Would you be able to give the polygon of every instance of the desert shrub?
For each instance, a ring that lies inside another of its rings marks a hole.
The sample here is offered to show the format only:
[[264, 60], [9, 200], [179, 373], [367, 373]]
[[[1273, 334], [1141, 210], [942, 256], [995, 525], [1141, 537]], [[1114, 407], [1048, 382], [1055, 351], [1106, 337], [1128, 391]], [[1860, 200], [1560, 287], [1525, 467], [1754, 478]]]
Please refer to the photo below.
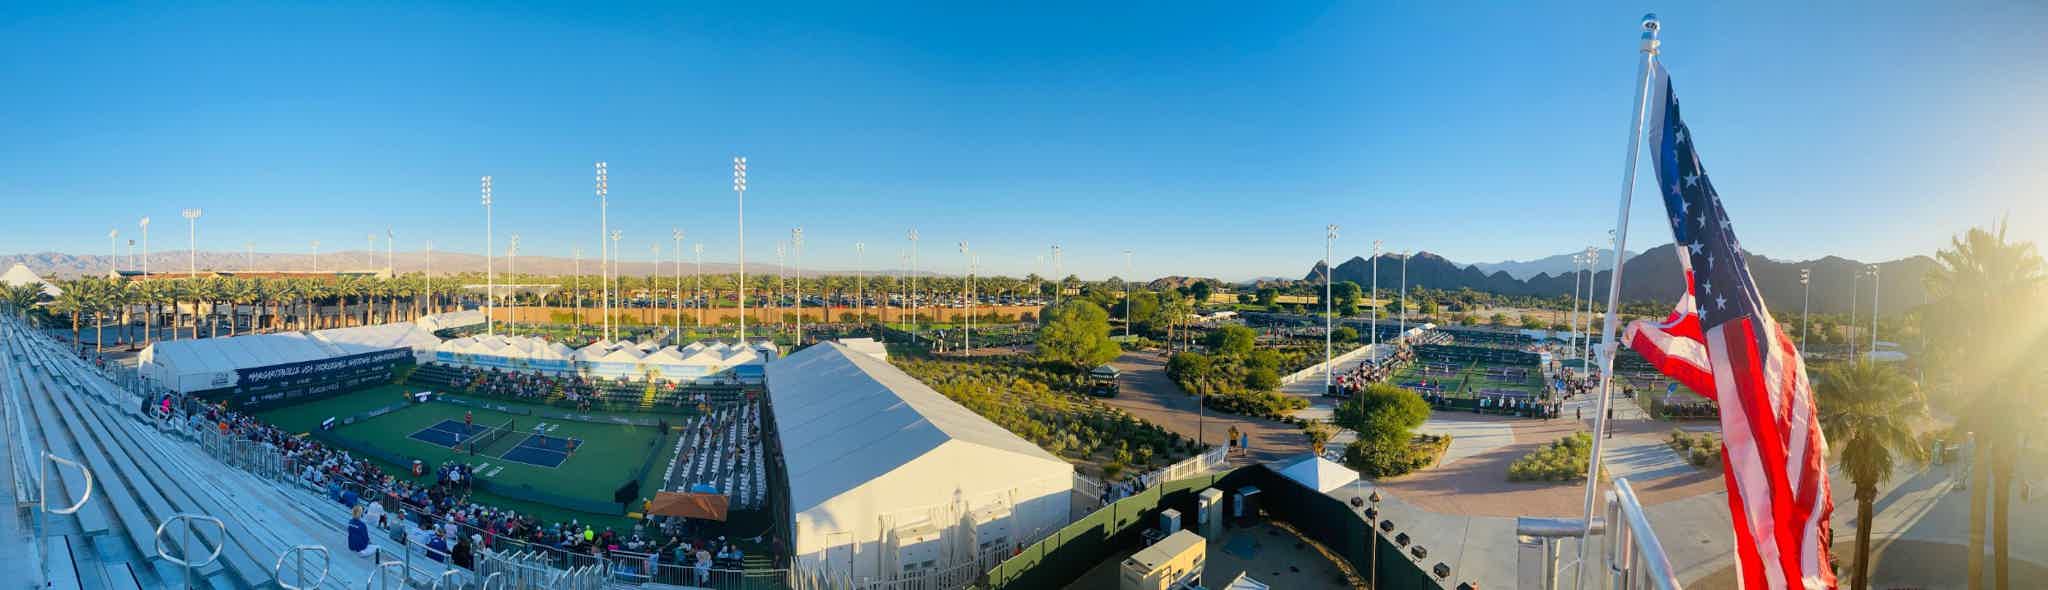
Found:
[[1511, 463], [1508, 470], [1508, 478], [1512, 481], [1572, 481], [1582, 479], [1586, 471], [1592, 440], [1589, 433], [1579, 432], [1544, 446]]
[[1689, 434], [1681, 429], [1674, 428], [1671, 432], [1667, 443], [1690, 463], [1697, 467], [1707, 467], [1719, 465], [1722, 461], [1722, 451], [1721, 440], [1712, 433]]
[[1295, 411], [1309, 406], [1307, 400], [1270, 391], [1234, 391], [1230, 392], [1205, 395], [1203, 399], [1205, 406], [1216, 411], [1247, 416], [1271, 419], [1280, 419]]

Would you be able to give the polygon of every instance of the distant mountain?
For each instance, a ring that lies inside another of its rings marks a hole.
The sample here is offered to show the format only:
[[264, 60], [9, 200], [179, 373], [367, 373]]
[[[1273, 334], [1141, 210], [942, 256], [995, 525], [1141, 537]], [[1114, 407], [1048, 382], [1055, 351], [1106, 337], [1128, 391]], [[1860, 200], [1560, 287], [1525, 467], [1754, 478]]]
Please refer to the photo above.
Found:
[[1152, 280], [1144, 288], [1148, 290], [1159, 291], [1188, 287], [1195, 283], [1208, 283], [1219, 292], [1224, 284], [1221, 280], [1213, 278], [1180, 276], [1167, 276]]
[[[1834, 256], [1798, 262], [1782, 262], [1745, 251], [1752, 274], [1772, 309], [1783, 312], [1799, 310], [1804, 293], [1799, 283], [1799, 270], [1808, 267], [1812, 273], [1812, 310], [1816, 313], [1848, 313], [1854, 296], [1867, 311], [1870, 286], [1854, 279], [1866, 263]], [[1415, 254], [1407, 263], [1408, 285], [1453, 291], [1464, 288], [1505, 295], [1553, 297], [1572, 294], [1575, 282], [1568, 269], [1562, 276], [1543, 272], [1520, 280], [1503, 271], [1485, 272], [1476, 265], [1460, 266], [1435, 254], [1424, 252]], [[1673, 303], [1684, 290], [1674, 245], [1666, 244], [1630, 258], [1625, 264], [1621, 300]], [[1882, 277], [1880, 303], [1884, 314], [1898, 313], [1929, 301], [1920, 279], [1936, 266], [1932, 257], [1916, 256], [1877, 264]], [[1334, 280], [1351, 281], [1370, 288], [1372, 275], [1370, 259], [1355, 257], [1336, 266]], [[1380, 289], [1399, 289], [1403, 264], [1398, 256], [1387, 255], [1378, 266]], [[1602, 270], [1594, 277], [1592, 293], [1605, 294], [1612, 271]], [[1316, 263], [1303, 279], [1321, 281], [1322, 263]]]
[[[267, 253], [199, 252], [189, 258], [186, 251], [157, 251], [148, 256], [147, 265], [152, 272], [182, 271], [192, 267], [195, 260], [197, 270], [313, 270], [382, 270], [386, 265], [384, 252], [376, 252], [373, 260], [362, 251], [322, 252], [318, 258], [318, 267], [311, 253]], [[103, 276], [110, 268], [107, 256], [42, 252], [29, 254], [0, 255], [0, 269], [19, 261], [43, 277], [68, 279], [86, 275]], [[500, 272], [515, 270], [520, 273], [548, 276], [574, 274], [580, 263], [572, 258], [537, 256], [520, 256], [514, 261], [498, 256], [496, 263]], [[432, 269], [437, 274], [485, 271], [486, 259], [479, 255], [436, 251], [431, 254]], [[619, 263], [619, 272], [627, 276], [672, 273], [674, 268], [668, 260], [661, 263], [628, 260]], [[429, 258], [424, 251], [396, 252], [392, 262], [399, 273], [421, 272], [426, 268]], [[705, 262], [701, 267], [704, 273], [730, 273], [737, 271], [737, 264]], [[127, 255], [115, 260], [123, 271], [143, 267], [140, 254], [132, 266]], [[747, 266], [751, 273], [774, 273], [775, 265], [756, 262]], [[597, 263], [593, 257], [580, 260], [581, 272], [596, 275]], [[839, 271], [804, 269], [789, 272], [807, 276]], [[900, 270], [870, 269], [870, 274], [904, 274]], [[686, 260], [682, 268], [685, 274], [697, 269], [693, 262]], [[934, 275], [927, 271], [919, 271], [919, 275]]]
[[[1490, 263], [1476, 263], [1471, 265], [1488, 274], [1503, 272], [1514, 278], [1525, 280], [1538, 274], [1567, 275], [1575, 268], [1572, 258], [1582, 252], [1569, 252], [1543, 258], [1526, 261], [1509, 260]], [[1599, 259], [1611, 262], [1613, 258], [1613, 249], [1601, 249], [1598, 253]], [[1628, 252], [1629, 257], [1637, 256], [1638, 252]]]

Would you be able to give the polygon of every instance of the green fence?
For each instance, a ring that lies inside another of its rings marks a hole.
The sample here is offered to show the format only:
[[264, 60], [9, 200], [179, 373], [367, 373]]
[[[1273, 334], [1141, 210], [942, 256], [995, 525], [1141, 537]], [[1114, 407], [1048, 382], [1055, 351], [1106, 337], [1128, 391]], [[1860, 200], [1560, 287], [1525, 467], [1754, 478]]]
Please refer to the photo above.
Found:
[[[1341, 556], [1363, 576], [1371, 576], [1372, 557], [1367, 551], [1369, 525], [1342, 501], [1311, 490], [1260, 465], [1229, 471], [1169, 482], [1113, 503], [1063, 528], [991, 570], [976, 588], [991, 590], [1059, 588], [1072, 583], [1098, 564], [1140, 545], [1140, 532], [1156, 521], [1160, 512], [1168, 507], [1182, 512], [1184, 527], [1197, 527], [1198, 492], [1213, 486], [1226, 491], [1225, 511], [1242, 487], [1253, 486], [1262, 490], [1255, 501], [1272, 520], [1286, 522]], [[1443, 587], [1413, 559], [1386, 537], [1379, 540], [1378, 576], [1382, 587], [1406, 590], [1438, 590]]]

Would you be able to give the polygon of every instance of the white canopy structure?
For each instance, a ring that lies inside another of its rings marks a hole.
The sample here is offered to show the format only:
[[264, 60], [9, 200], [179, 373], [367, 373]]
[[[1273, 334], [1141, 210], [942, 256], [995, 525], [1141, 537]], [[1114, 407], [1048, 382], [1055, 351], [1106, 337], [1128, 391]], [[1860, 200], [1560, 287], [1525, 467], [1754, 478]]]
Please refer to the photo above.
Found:
[[984, 550], [1008, 555], [1013, 548], [1039, 540], [1066, 523], [1073, 484], [1073, 466], [947, 398], [884, 361], [836, 342], [822, 342], [766, 366], [769, 398], [787, 469], [795, 561], [821, 575], [887, 580], [912, 571], [970, 563]]
[[1359, 481], [1359, 476], [1357, 472], [1341, 464], [1319, 456], [1310, 456], [1280, 470], [1280, 474], [1319, 492], [1330, 492]]
[[430, 332], [454, 328], [483, 324], [485, 320], [483, 313], [477, 310], [460, 311], [429, 315], [418, 318], [415, 322]]
[[313, 331], [311, 335], [328, 344], [337, 352], [344, 355], [398, 348], [409, 348], [413, 350], [418, 362], [427, 362], [442, 343], [430, 330], [416, 323], [394, 323]]
[[49, 297], [58, 297], [62, 291], [53, 284], [45, 280], [22, 263], [15, 263], [4, 273], [0, 273], [0, 284], [19, 286], [24, 285], [41, 285], [43, 294]]

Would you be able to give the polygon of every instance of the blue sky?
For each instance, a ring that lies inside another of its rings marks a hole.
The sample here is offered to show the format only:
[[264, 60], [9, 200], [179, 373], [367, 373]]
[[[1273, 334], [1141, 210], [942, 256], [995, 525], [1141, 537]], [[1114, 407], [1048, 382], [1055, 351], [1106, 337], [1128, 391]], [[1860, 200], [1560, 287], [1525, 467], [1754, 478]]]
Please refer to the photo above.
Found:
[[[400, 249], [482, 250], [478, 176], [495, 176], [498, 237], [522, 233], [522, 255], [597, 250], [591, 163], [610, 162], [612, 219], [632, 260], [680, 226], [717, 261], [734, 257], [730, 156], [750, 157], [749, 259], [772, 260], [773, 242], [804, 225], [808, 267], [851, 268], [854, 241], [867, 241], [869, 267], [892, 266], [908, 227], [920, 230], [924, 265], [957, 268], [956, 240], [969, 240], [990, 271], [1023, 274], [1056, 242], [1070, 271], [1093, 277], [1122, 273], [1122, 249], [1135, 249], [1136, 275], [1298, 275], [1322, 254], [1322, 225], [1341, 224], [1340, 257], [1368, 252], [1373, 239], [1466, 262], [1541, 257], [1602, 241], [1613, 221], [1633, 84], [1637, 17], [1663, 8], [1665, 56], [1708, 166], [1750, 248], [1775, 257], [1887, 258], [1932, 251], [1957, 230], [2008, 213], [2022, 238], [2048, 239], [2048, 110], [2047, 6], [2034, 2], [1845, 4], [1737, 3], [1667, 8], [1630, 4], [1560, 8], [1297, 3], [1017, 3], [780, 3], [587, 7], [575, 4], [80, 6], [9, 5], [0, 11], [0, 152], [0, 252], [104, 252], [108, 228], [133, 234], [137, 216], [152, 215], [158, 248], [181, 242], [179, 208], [202, 207], [201, 249], [304, 252], [318, 238], [324, 251], [363, 247], [365, 234], [393, 226]], [[1638, 200], [1633, 250], [1667, 241], [1653, 197]]]

